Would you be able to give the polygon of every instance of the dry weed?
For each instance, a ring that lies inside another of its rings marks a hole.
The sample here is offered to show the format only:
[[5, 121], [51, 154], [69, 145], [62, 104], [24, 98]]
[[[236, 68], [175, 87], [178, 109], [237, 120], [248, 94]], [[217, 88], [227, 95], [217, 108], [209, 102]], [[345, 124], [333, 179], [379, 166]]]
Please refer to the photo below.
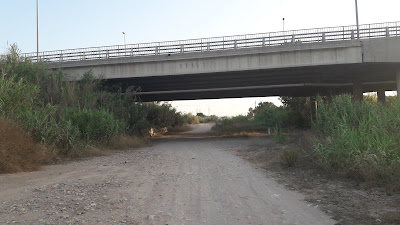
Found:
[[298, 150], [292, 150], [284, 149], [281, 154], [281, 161], [282, 165], [286, 166], [287, 167], [291, 167], [295, 166], [298, 162], [299, 158], [299, 154]]
[[24, 131], [17, 125], [13, 122], [4, 118], [0, 118], [0, 173], [7, 173], [36, 170], [48, 160], [49, 156], [46, 148], [42, 145], [34, 142], [32, 138]]

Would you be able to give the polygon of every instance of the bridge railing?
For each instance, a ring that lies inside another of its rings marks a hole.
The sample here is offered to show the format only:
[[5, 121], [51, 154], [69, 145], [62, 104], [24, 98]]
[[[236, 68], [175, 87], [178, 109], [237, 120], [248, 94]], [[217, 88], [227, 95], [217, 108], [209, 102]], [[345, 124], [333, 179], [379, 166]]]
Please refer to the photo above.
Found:
[[[185, 53], [215, 51], [234, 49], [275, 46], [302, 43], [328, 42], [335, 41], [352, 40], [357, 39], [357, 27], [354, 25], [350, 26], [346, 26], [322, 28], [287, 31], [264, 33], [240, 35], [208, 38], [160, 42], [133, 44], [108, 46], [73, 49], [39, 52], [39, 60], [47, 62], [62, 62], [88, 60], [105, 59], [128, 57], [156, 55], [181, 54]], [[400, 36], [400, 22], [390, 22], [386, 23], [380, 23], [360, 25], [359, 29], [360, 33], [360, 39], [379, 38], [383, 37]], [[23, 56], [37, 62], [38, 60], [36, 51], [35, 53], [25, 53]]]

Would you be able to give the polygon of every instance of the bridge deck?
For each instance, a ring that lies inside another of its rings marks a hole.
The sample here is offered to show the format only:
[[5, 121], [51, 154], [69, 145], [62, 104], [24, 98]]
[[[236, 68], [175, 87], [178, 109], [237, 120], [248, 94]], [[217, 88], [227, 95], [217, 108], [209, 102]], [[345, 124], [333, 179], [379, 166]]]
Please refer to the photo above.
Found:
[[282, 96], [308, 96], [318, 94], [334, 94], [353, 91], [354, 86], [361, 86], [361, 91], [387, 90], [400, 90], [400, 22], [361, 25], [358, 39], [355, 26], [347, 26], [244, 35], [163, 42], [76, 49], [41, 52], [38, 59], [36, 53], [28, 53], [23, 55], [35, 62], [39, 59], [48, 63], [49, 68], [62, 69], [69, 75], [70, 79], [79, 79], [86, 72], [90, 70], [96, 75], [101, 75], [105, 85], [117, 85], [123, 88], [129, 86], [141, 87], [140, 98], [145, 101], [222, 98], [241, 97]]
[[[106, 59], [126, 57], [156, 55], [163, 55], [196, 52], [216, 51], [234, 49], [275, 46], [298, 43], [306, 43], [325, 42], [349, 40], [357, 39], [357, 29], [356, 25], [346, 26], [332, 27], [309, 29], [263, 33], [218, 37], [159, 42], [95, 47], [51, 51], [39, 52], [39, 57], [36, 52], [22, 54], [33, 61], [41, 60], [49, 63], [87, 60]], [[396, 36], [400, 36], [400, 22], [390, 22], [386, 23], [365, 24], [360, 26], [360, 39], [365, 39]]]

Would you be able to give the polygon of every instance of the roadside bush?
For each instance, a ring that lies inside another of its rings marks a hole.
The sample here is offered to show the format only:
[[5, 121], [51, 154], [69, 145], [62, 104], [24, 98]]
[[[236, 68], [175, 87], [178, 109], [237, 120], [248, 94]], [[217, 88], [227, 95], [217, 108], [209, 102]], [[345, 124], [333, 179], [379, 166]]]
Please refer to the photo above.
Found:
[[299, 155], [298, 151], [294, 150], [290, 150], [284, 149], [281, 154], [281, 162], [284, 166], [288, 167], [292, 167], [296, 165], [299, 159]]
[[276, 125], [274, 129], [274, 133], [273, 131], [272, 136], [274, 140], [274, 141], [280, 144], [282, 144], [286, 142], [286, 138], [284, 134], [283, 133], [282, 128]]
[[66, 74], [61, 71], [53, 71], [47, 68], [45, 63], [40, 62], [34, 63], [20, 56], [19, 51], [16, 45], [12, 45], [8, 53], [0, 57], [0, 115], [13, 121], [26, 131], [35, 142], [43, 144], [56, 155], [67, 156], [79, 156], [82, 148], [97, 143], [109, 143], [113, 140], [118, 140], [117, 135], [145, 135], [151, 127], [155, 128], [181, 126], [186, 123], [186, 118], [168, 104], [162, 103], [143, 103], [137, 102], [136, 91], [135, 87], [129, 87], [123, 90], [119, 87], [104, 87], [100, 78], [96, 78], [90, 70], [78, 81], [71, 81]]
[[154, 127], [161, 127], [174, 126], [178, 124], [175, 124], [176, 120], [175, 121], [176, 110], [169, 104], [164, 103], [162, 104], [154, 104], [144, 103], [142, 105], [147, 113], [147, 119], [153, 128]]
[[273, 103], [267, 102], [260, 102], [257, 107], [249, 109], [247, 116], [237, 116], [232, 118], [217, 122], [214, 129], [221, 132], [225, 131], [229, 133], [236, 132], [266, 132], [270, 128], [279, 128], [279, 131], [274, 133], [274, 138], [279, 142], [284, 142], [285, 138], [281, 131], [283, 129], [301, 128], [304, 127], [304, 122], [302, 117], [300, 113], [294, 110], [287, 106], [276, 107]]
[[189, 113], [184, 115], [184, 120], [185, 118], [186, 123], [191, 124], [198, 124], [200, 123], [199, 121], [199, 117], [197, 116], [192, 115], [194, 114]]
[[255, 114], [254, 118], [254, 122], [261, 125], [268, 127], [273, 127], [277, 126], [282, 127], [290, 127], [294, 126], [295, 122], [294, 122], [292, 114], [293, 114], [292, 111], [286, 108], [282, 107], [276, 107], [274, 108], [264, 108]]
[[123, 126], [122, 122], [117, 119], [111, 114], [104, 110], [94, 111], [85, 108], [81, 110], [77, 109], [72, 109], [70, 108], [65, 110], [63, 117], [63, 121], [71, 121], [71, 125], [77, 127], [79, 131], [80, 137], [82, 140], [91, 141], [101, 141], [108, 142], [115, 136], [119, 134]]
[[215, 115], [210, 115], [212, 116], [208, 116], [200, 117], [199, 120], [200, 123], [208, 123], [213, 122], [215, 123], [219, 121], [219, 117]]
[[226, 125], [240, 123], [246, 123], [250, 121], [246, 116], [238, 115], [240, 116], [236, 116], [229, 119], [222, 120], [221, 123], [221, 124]]
[[39, 142], [48, 146], [56, 146], [61, 149], [65, 148], [70, 149], [77, 145], [76, 130], [66, 122], [58, 123], [56, 115], [57, 111], [57, 107], [50, 104], [42, 106], [39, 96], [39, 88], [35, 85], [25, 83], [23, 79], [17, 81], [12, 77], [6, 79], [4, 77], [0, 79], [0, 114], [17, 122], [27, 131], [31, 133], [33, 139], [37, 142]]
[[229, 133], [227, 134], [246, 132], [265, 132], [266, 130], [267, 129], [263, 126], [259, 124], [254, 123], [253, 120], [245, 116], [237, 116], [235, 117], [230, 118], [232, 119], [227, 119], [217, 122], [215, 126], [212, 129], [215, 131], [222, 133]]
[[[84, 108], [95, 109], [108, 107], [110, 105], [100, 105], [103, 107], [99, 107], [100, 98], [102, 95], [102, 91], [100, 91], [100, 86], [101, 82], [94, 77], [92, 71], [87, 71], [82, 77], [79, 81], [63, 81], [61, 88], [61, 99], [59, 103], [61, 107], [68, 108]], [[111, 93], [111, 98], [106, 100], [115, 100], [116, 95]]]
[[310, 128], [312, 124], [311, 123], [311, 115], [310, 110], [311, 104], [310, 97], [293, 97], [281, 96], [280, 99], [284, 107], [290, 110], [291, 112], [291, 118], [292, 116], [291, 124], [293, 127], [304, 128]]
[[81, 134], [78, 127], [74, 126], [70, 120], [68, 120], [62, 119], [59, 124], [55, 125], [54, 126], [54, 144], [57, 148], [57, 153], [63, 155], [63, 156], [72, 157], [79, 156], [79, 153], [80, 149], [77, 149], [82, 145]]
[[321, 134], [315, 151], [321, 164], [327, 168], [337, 169], [346, 171], [350, 176], [357, 177], [369, 183], [374, 184], [395, 179], [393, 176], [400, 176], [391, 169], [400, 163], [400, 137], [399, 133], [400, 125], [400, 103], [398, 102], [390, 106], [386, 106], [379, 104], [371, 104], [363, 102], [359, 103], [353, 101], [351, 96], [347, 95], [342, 95], [334, 98], [331, 106], [322, 102], [319, 104], [316, 128]]
[[6, 76], [0, 77], [0, 114], [7, 117], [12, 117], [17, 119], [21, 113], [34, 109], [35, 103], [36, 100], [37, 102], [39, 90], [37, 86], [25, 84], [22, 79], [17, 81], [12, 77], [7, 79], [6, 80]]

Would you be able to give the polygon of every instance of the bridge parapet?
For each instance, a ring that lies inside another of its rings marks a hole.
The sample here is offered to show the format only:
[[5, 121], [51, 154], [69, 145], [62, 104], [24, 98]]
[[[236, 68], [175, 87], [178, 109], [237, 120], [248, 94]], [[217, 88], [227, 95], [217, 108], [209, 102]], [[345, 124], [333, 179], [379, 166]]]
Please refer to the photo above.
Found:
[[[172, 41], [108, 46], [73, 49], [39, 52], [39, 59], [49, 63], [54, 63], [89, 60], [108, 59], [141, 56], [181, 54], [188, 53], [217, 51], [248, 48], [276, 46], [303, 43], [331, 42], [336, 41], [353, 40], [357, 38], [356, 25], [346, 26], [321, 28], [287, 31], [241, 35], [218, 37], [195, 39]], [[365, 24], [360, 26], [360, 39], [365, 39], [387, 37], [400, 36], [400, 22], [390, 22], [386, 23]], [[23, 56], [37, 62], [38, 60], [36, 51], [35, 53], [25, 53]]]

